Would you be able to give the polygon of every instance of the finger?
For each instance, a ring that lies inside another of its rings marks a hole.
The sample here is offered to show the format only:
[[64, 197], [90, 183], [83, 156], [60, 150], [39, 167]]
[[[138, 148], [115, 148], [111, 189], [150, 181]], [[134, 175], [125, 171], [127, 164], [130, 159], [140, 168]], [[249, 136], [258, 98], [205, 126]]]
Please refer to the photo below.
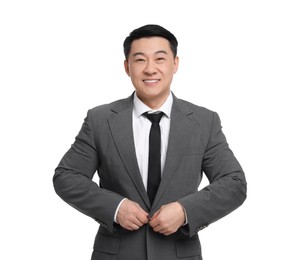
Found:
[[148, 222], [148, 218], [149, 214], [146, 211], [141, 208], [139, 204], [136, 203], [137, 210], [136, 215], [137, 218], [142, 222], [146, 223], [147, 220]]
[[133, 221], [131, 222], [133, 222], [138, 225], [140, 226], [147, 223], [148, 221], [148, 213], [144, 212], [146, 211], [140, 210], [136, 212], [135, 212], [133, 216], [135, 218], [131, 220]]
[[148, 222], [148, 214], [145, 214], [139, 211], [140, 212], [136, 212], [127, 220], [130, 222], [135, 224], [140, 227]]
[[143, 226], [145, 223], [146, 225], [146, 223], [137, 218], [131, 222], [139, 227]]
[[141, 227], [140, 226], [134, 223], [131, 223], [130, 226], [131, 230], [137, 230]]
[[138, 219], [135, 217], [132, 218], [127, 220], [126, 225], [129, 230], [136, 230], [140, 228], [142, 225], [143, 227], [143, 223]]
[[126, 229], [130, 231], [138, 230], [140, 228], [138, 226], [132, 223], [129, 223], [128, 225], [124, 227]]
[[149, 224], [153, 229], [159, 225], [159, 221], [155, 218], [153, 218], [153, 219], [149, 221]]
[[158, 223], [153, 227], [152, 227], [155, 232], [164, 233], [168, 231], [169, 229], [169, 224], [162, 223]]
[[160, 213], [160, 209], [157, 211], [156, 211], [150, 219], [150, 221], [154, 220], [159, 214]]
[[163, 232], [165, 233], [160, 233], [166, 236], [173, 234], [175, 232]]
[[155, 232], [160, 233], [167, 236], [168, 235], [175, 233], [176, 232], [171, 229], [167, 228], [162, 228], [160, 227], [158, 228], [153, 229]]
[[141, 225], [143, 225], [147, 223], [148, 223], [148, 217], [144, 215], [140, 215], [136, 217], [138, 218], [137, 219]]

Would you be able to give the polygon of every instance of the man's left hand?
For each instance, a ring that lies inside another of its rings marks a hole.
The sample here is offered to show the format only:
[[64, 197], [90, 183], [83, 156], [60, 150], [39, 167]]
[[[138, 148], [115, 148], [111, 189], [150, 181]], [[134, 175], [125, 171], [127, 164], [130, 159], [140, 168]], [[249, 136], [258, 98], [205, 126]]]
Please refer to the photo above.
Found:
[[149, 225], [152, 227], [155, 232], [158, 232], [165, 235], [170, 235], [176, 232], [185, 222], [185, 213], [183, 208], [180, 203], [176, 202], [174, 202], [162, 206], [158, 211], [156, 211], [149, 221]]

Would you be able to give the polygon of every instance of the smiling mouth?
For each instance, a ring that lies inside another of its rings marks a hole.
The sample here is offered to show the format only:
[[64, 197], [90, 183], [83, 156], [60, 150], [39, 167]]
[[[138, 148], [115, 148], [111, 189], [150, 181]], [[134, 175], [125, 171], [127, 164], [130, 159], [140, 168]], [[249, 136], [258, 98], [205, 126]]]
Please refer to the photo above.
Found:
[[143, 82], [148, 83], [156, 83], [160, 81], [159, 79], [150, 79], [148, 80], [143, 80]]

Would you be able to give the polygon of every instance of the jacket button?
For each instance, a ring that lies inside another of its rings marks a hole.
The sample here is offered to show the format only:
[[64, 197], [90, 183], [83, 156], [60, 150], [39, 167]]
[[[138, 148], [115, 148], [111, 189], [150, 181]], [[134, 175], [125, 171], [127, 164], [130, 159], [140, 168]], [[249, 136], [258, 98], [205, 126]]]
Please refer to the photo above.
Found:
[[102, 222], [101, 220], [96, 219], [94, 220], [102, 226], [105, 227], [107, 227], [106, 223]]
[[207, 227], [209, 225], [204, 225], [196, 229], [196, 233], [197, 232]]

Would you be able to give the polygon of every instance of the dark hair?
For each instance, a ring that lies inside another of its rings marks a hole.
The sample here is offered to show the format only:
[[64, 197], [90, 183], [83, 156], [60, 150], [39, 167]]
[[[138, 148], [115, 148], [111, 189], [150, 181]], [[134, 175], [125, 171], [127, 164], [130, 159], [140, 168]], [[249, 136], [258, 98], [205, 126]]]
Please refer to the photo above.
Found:
[[165, 38], [169, 41], [170, 47], [173, 53], [174, 57], [175, 58], [177, 54], [177, 50], [178, 42], [176, 38], [171, 32], [164, 28], [158, 25], [150, 24], [149, 24], [133, 30], [125, 40], [123, 44], [125, 57], [127, 60], [131, 49], [131, 45], [133, 41], [141, 38], [150, 37], [156, 36]]

